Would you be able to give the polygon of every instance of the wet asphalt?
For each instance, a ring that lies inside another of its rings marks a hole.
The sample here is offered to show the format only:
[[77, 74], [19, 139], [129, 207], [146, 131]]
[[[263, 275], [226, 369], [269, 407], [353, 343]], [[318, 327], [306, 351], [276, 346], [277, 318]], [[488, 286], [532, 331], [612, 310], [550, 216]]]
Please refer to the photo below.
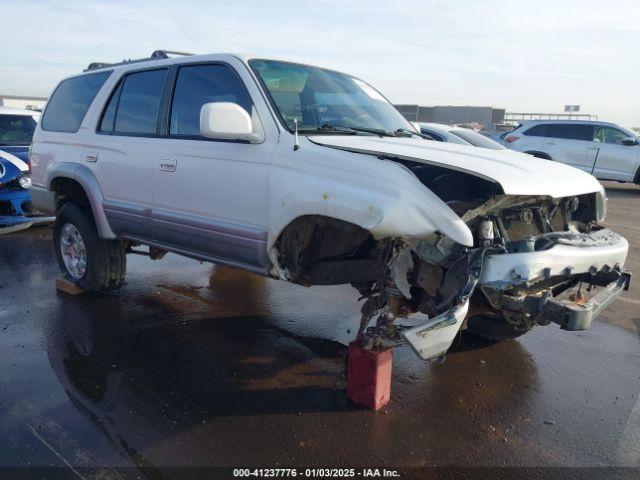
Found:
[[[518, 339], [492, 344], [467, 335], [460, 338], [442, 365], [422, 363], [407, 347], [395, 350], [391, 404], [379, 412], [366, 411], [346, 400], [344, 371], [346, 346], [357, 328], [359, 309], [354, 290], [347, 286], [305, 288], [168, 254], [162, 262], [129, 255], [126, 285], [118, 292], [105, 297], [69, 296], [54, 290], [58, 269], [53, 255], [50, 228], [42, 227], [0, 237], [0, 467], [56, 466], [81, 478], [119, 478], [118, 467], [142, 467], [133, 478], [171, 478], [177, 466], [308, 466], [327, 467], [524, 466], [529, 467], [640, 466], [640, 286], [638, 282], [586, 332], [565, 332], [554, 326], [539, 327]], [[627, 237], [632, 245], [627, 267], [640, 273], [640, 187], [606, 183], [610, 200], [607, 224]]]

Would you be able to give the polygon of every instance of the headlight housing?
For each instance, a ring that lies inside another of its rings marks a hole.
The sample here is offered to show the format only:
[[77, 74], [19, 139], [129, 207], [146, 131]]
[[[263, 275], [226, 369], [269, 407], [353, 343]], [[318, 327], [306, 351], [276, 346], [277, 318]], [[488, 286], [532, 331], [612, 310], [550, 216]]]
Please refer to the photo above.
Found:
[[28, 189], [30, 188], [32, 183], [31, 181], [31, 177], [29, 174], [25, 174], [21, 176], [20, 176], [18, 180], [20, 186], [24, 189]]

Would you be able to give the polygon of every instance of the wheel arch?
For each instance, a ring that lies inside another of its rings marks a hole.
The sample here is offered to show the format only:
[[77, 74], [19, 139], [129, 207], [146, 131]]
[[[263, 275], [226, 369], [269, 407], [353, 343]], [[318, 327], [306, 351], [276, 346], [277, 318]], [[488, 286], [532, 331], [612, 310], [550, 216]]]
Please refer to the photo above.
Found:
[[97, 180], [89, 168], [83, 165], [69, 162], [62, 162], [55, 165], [51, 170], [48, 175], [47, 185], [49, 190], [56, 193], [56, 201], [58, 201], [58, 195], [62, 196], [63, 192], [71, 190], [78, 195], [80, 189], [90, 208], [100, 237], [104, 239], [113, 239], [117, 237], [111, 228], [103, 208], [103, 196]]
[[286, 269], [288, 280], [307, 285], [316, 284], [356, 283], [377, 278], [377, 260], [372, 254], [376, 248], [376, 242], [373, 237], [372, 232], [362, 226], [345, 220], [318, 214], [299, 215], [286, 225], [275, 239], [271, 254], [272, 263], [279, 270]]

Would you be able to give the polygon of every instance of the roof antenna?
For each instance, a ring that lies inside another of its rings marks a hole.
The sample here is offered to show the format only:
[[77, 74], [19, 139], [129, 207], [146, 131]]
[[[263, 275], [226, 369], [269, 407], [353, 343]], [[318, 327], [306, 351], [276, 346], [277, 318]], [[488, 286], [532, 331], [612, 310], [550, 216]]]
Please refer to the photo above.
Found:
[[297, 118], [294, 118], [294, 132], [295, 140], [293, 150], [296, 151], [300, 149], [298, 134], [298, 122]]

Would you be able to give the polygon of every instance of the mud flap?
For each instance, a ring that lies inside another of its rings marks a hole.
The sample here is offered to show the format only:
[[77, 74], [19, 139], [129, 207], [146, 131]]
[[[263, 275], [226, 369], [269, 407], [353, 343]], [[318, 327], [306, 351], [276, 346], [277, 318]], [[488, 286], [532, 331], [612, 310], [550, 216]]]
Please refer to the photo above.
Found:
[[443, 355], [447, 352], [460, 329], [468, 311], [469, 305], [468, 298], [464, 303], [440, 315], [402, 332], [402, 336], [413, 349], [419, 357], [425, 360], [434, 360]]

